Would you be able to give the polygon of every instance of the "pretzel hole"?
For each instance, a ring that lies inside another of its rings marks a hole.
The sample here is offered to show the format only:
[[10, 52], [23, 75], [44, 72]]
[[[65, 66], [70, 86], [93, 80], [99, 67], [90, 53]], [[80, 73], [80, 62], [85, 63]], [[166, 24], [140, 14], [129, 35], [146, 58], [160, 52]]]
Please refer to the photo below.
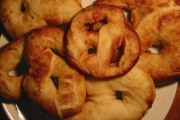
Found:
[[115, 95], [118, 100], [123, 100], [123, 96], [122, 92], [119, 91], [115, 91]]
[[18, 63], [16, 67], [11, 71], [8, 73], [10, 76], [18, 76], [27, 74], [29, 69], [27, 62], [25, 60], [21, 60], [20, 63]]
[[94, 24], [90, 23], [85, 24], [86, 28], [87, 26], [87, 31], [99, 31], [102, 27], [104, 25], [108, 23], [109, 22], [105, 19], [102, 20], [98, 22], [92, 23]]
[[58, 56], [60, 56], [59, 52], [57, 50], [53, 49], [51, 49], [54, 54]]
[[53, 81], [55, 87], [58, 89], [59, 83], [58, 77], [55, 77], [51, 76], [51, 80]]
[[127, 22], [130, 22], [131, 20], [131, 10], [130, 10], [127, 8], [123, 8], [123, 12], [125, 16]]
[[96, 47], [94, 46], [90, 46], [92, 47], [88, 48], [88, 54], [92, 54], [96, 53]]
[[122, 45], [120, 46], [116, 49], [115, 50], [113, 54], [111, 59], [110, 64], [117, 66], [121, 57], [122, 57], [123, 53], [123, 48], [124, 50], [123, 45]]
[[156, 45], [152, 45], [148, 50], [150, 53], [155, 54], [159, 54], [160, 52], [163, 48], [164, 47], [160, 44]]
[[25, 12], [26, 9], [23, 3], [21, 5], [21, 12]]

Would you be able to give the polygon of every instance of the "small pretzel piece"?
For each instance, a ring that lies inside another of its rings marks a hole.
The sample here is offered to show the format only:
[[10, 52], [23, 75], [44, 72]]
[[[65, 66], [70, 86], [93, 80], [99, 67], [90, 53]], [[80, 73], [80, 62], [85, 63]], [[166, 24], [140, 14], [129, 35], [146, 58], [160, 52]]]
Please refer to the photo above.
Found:
[[9, 73], [14, 70], [21, 61], [22, 60], [22, 56], [24, 48], [24, 38], [21, 38], [21, 39], [14, 41], [13, 42], [8, 44], [3, 48], [0, 51], [0, 96], [4, 97], [5, 99], [12, 100], [18, 100], [21, 95], [21, 87], [22, 81], [24, 77], [24, 75], [16, 76], [11, 76]]

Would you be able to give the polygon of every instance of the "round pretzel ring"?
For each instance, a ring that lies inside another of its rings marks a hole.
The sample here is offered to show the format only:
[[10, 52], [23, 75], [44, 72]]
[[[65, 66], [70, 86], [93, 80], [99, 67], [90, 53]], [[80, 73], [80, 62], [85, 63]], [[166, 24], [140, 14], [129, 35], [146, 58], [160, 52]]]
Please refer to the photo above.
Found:
[[[90, 6], [84, 9], [77, 14], [72, 20], [70, 29], [67, 34], [66, 45], [67, 49], [68, 59], [71, 63], [84, 73], [95, 76], [100, 78], [107, 77], [122, 75], [126, 73], [134, 66], [138, 59], [140, 54], [140, 46], [139, 39], [136, 33], [126, 22], [125, 17], [122, 11], [118, 8], [113, 6], [103, 5], [96, 5], [94, 6]], [[112, 14], [117, 14], [113, 16]]]
[[82, 8], [80, 0], [1, 0], [0, 3], [0, 19], [1, 21], [4, 25], [8, 33], [14, 38], [18, 38], [32, 30], [39, 27], [49, 25], [58, 26], [62, 24], [67, 24], [75, 14], [81, 10]]
[[[84, 76], [83, 76], [69, 66], [60, 56], [55, 54], [61, 54], [63, 49], [59, 48], [63, 42], [63, 38], [64, 32], [60, 29], [48, 27], [49, 28], [43, 28], [34, 30], [28, 35], [25, 53], [29, 66], [30, 66], [29, 71], [24, 80], [23, 85], [24, 88], [29, 97], [42, 107], [43, 109], [47, 111], [53, 115], [63, 118], [74, 115], [80, 111], [85, 100], [86, 91], [85, 90]], [[56, 84], [53, 83], [53, 78], [56, 78]]]

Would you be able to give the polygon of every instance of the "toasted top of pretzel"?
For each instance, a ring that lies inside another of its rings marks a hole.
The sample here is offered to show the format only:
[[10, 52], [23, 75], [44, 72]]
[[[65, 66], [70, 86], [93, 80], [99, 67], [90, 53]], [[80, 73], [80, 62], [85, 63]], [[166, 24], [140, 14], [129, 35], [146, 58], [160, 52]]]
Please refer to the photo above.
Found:
[[61, 28], [57, 28], [50, 26], [47, 26], [43, 27], [37, 28], [33, 30], [29, 33], [28, 34], [26, 38], [26, 50], [25, 48], [26, 54], [26, 58], [31, 61], [34, 57], [38, 55], [42, 52], [48, 48], [55, 49], [55, 51], [58, 51], [58, 54], [62, 56], [66, 55], [65, 54], [65, 48], [63, 40], [64, 38], [64, 32]]
[[100, 4], [104, 4], [116, 6], [122, 8], [134, 9], [140, 2], [140, 0], [96, 0], [95, 4], [99, 5]]
[[0, 3], [0, 19], [1, 21], [4, 25], [8, 33], [14, 38], [18, 38], [35, 28], [42, 26], [48, 25], [52, 25], [57, 26], [63, 24], [67, 24], [76, 13], [82, 9], [80, 0], [1, 0]]

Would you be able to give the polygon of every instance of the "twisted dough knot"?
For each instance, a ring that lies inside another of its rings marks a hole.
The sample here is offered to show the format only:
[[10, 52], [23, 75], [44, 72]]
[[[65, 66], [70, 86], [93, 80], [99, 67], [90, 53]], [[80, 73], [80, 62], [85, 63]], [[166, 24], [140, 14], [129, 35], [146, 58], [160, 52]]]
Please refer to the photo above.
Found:
[[[62, 53], [63, 48], [61, 48], [64, 32], [56, 28], [49, 27], [44, 29], [43, 28], [35, 30], [28, 35], [27, 40], [26, 48], [25, 53], [29, 66], [30, 66], [29, 71], [24, 80], [23, 85], [24, 88], [29, 97], [35, 101], [43, 108], [48, 111], [52, 114], [61, 118], [74, 115], [80, 111], [85, 100], [86, 93], [85, 88], [84, 77], [77, 72], [68, 65], [62, 58], [57, 55]], [[58, 79], [57, 80], [55, 85], [52, 80], [54, 78]]]
[[100, 78], [113, 76], [122, 75], [129, 71], [134, 65], [137, 61], [139, 57], [140, 52], [140, 48], [139, 39], [136, 33], [130, 28], [126, 22], [123, 12], [118, 8], [112, 6], [102, 5], [97, 5], [95, 6], [91, 6], [84, 9], [77, 14], [72, 20], [70, 30], [68, 31], [66, 44], [68, 56], [69, 61], [75, 66], [83, 72], [87, 74], [91, 74], [95, 76]]
[[18, 38], [35, 28], [42, 26], [48, 25], [52, 25], [57, 26], [63, 24], [67, 24], [71, 19], [74, 15], [82, 9], [80, 0], [1, 0], [0, 3], [0, 19], [4, 25], [6, 29], [11, 36], [15, 38]]
[[24, 75], [19, 75], [11, 76], [9, 73], [14, 70], [15, 70], [19, 63], [21, 62], [23, 54], [24, 46], [24, 38], [17, 40], [7, 45], [3, 48], [0, 51], [0, 95], [6, 99], [11, 100], [16, 100], [20, 98], [21, 94], [21, 87], [22, 81], [24, 77]]
[[[142, 19], [140, 21], [136, 28], [136, 30], [140, 38], [141, 44], [142, 54], [139, 61], [137, 65], [141, 66], [146, 71], [151, 75], [154, 80], [155, 83], [158, 84], [168, 83], [175, 79], [175, 78], [180, 76], [180, 63], [179, 59], [180, 55], [180, 47], [179, 49], [180, 44], [179, 40], [180, 36], [180, 6], [173, 6], [171, 7], [164, 7], [160, 9], [154, 11], [148, 14]], [[148, 48], [153, 47], [159, 50], [158, 51], [155, 55], [153, 52], [149, 52]]]
[[86, 86], [87, 94], [86, 99], [87, 99], [80, 113], [70, 118], [66, 119], [67, 120], [140, 120], [144, 115], [148, 109], [152, 106], [155, 96], [155, 89], [152, 78], [144, 71], [141, 69], [137, 67], [133, 67], [127, 74], [121, 77], [112, 78], [104, 80], [102, 80], [94, 79], [90, 78], [86, 80]]

